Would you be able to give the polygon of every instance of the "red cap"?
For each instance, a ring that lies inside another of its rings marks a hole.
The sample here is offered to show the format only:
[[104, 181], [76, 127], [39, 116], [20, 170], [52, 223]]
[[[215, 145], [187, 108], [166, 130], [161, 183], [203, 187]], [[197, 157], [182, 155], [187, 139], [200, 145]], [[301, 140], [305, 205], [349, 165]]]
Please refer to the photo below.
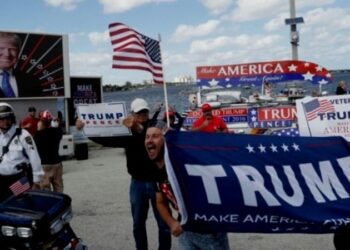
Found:
[[50, 111], [46, 110], [41, 112], [40, 111], [39, 118], [40, 120], [45, 121], [51, 121], [53, 118], [52, 113], [51, 115]]
[[202, 105], [202, 112], [207, 112], [212, 111], [212, 109], [211, 105], [210, 105], [207, 103], [206, 103]]

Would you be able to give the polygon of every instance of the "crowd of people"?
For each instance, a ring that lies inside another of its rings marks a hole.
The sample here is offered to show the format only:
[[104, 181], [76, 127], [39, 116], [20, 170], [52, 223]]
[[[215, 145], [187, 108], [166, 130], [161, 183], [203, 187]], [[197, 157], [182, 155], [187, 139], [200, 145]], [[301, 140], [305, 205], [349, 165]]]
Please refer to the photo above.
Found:
[[15, 112], [13, 108], [10, 104], [2, 102], [0, 105], [0, 188], [0, 202], [8, 198], [17, 195], [11, 187], [17, 183], [28, 183], [28, 188], [47, 190], [52, 190], [58, 192], [63, 192], [63, 168], [59, 152], [59, 147], [63, 134], [62, 129], [57, 126], [56, 118], [54, 118], [50, 111], [46, 110], [40, 112], [39, 117], [36, 116], [36, 111], [35, 107], [29, 107], [27, 116], [17, 126]]
[[[200, 233], [187, 231], [182, 228], [179, 219], [181, 215], [178, 211], [178, 206], [165, 170], [166, 166], [164, 160], [164, 135], [167, 130], [180, 130], [184, 121], [182, 116], [172, 107], [165, 111], [160, 119], [158, 117], [162, 110], [161, 104], [151, 118], [148, 102], [141, 98], [137, 98], [131, 102], [130, 108], [131, 114], [123, 120], [123, 125], [131, 129], [131, 135], [122, 146], [125, 150], [127, 170], [131, 177], [129, 189], [129, 196], [131, 212], [133, 223], [133, 233], [136, 250], [148, 249], [148, 244], [146, 223], [150, 206], [152, 208], [159, 230], [158, 240], [160, 249], [171, 249], [171, 242], [172, 236], [179, 237], [179, 249], [229, 249], [229, 242], [226, 232], [212, 232]], [[0, 199], [3, 200], [13, 195], [10, 186], [26, 176], [32, 188], [37, 189], [52, 190], [56, 192], [63, 192], [63, 166], [59, 153], [59, 146], [63, 133], [62, 129], [58, 127], [59, 123], [48, 110], [42, 111], [37, 118], [35, 107], [29, 107], [27, 116], [17, 126], [15, 113], [11, 105], [7, 103], [0, 103], [0, 191]], [[206, 103], [201, 106], [202, 115], [193, 125], [190, 131], [194, 131], [214, 133], [228, 133], [228, 127], [223, 119], [213, 114], [213, 109], [210, 104]], [[337, 94], [347, 94], [346, 83], [342, 82], [339, 86], [342, 90], [337, 90]], [[82, 128], [84, 124], [78, 120], [76, 124], [78, 129]]]

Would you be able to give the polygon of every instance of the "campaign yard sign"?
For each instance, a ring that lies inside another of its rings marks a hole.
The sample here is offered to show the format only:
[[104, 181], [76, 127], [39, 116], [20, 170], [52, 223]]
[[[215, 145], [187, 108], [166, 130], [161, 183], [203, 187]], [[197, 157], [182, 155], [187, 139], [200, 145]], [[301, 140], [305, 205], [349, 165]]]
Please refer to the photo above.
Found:
[[110, 103], [86, 104], [77, 104], [77, 108], [78, 118], [84, 122], [84, 134], [88, 137], [125, 136], [131, 135], [130, 130], [122, 124], [122, 120], [126, 117], [126, 107], [124, 102], [114, 102]]
[[350, 141], [350, 95], [340, 95], [336, 96], [330, 96], [314, 98], [306, 98], [296, 101], [297, 112], [300, 135], [305, 136], [342, 136], [348, 141]]
[[350, 222], [350, 150], [346, 141], [341, 137], [289, 137], [216, 133], [188, 132], [181, 132], [169, 131], [166, 135], [166, 150], [165, 155], [167, 172], [178, 203], [181, 216], [181, 223], [185, 230], [203, 232], [223, 231], [230, 232], [284, 233], [329, 233]]

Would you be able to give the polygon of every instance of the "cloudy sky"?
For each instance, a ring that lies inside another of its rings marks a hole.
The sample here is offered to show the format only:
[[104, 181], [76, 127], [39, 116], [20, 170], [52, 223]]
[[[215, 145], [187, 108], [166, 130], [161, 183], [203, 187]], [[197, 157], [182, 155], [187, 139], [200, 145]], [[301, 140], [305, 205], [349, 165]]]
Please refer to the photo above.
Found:
[[[1, 30], [38, 33], [65, 34], [69, 35], [69, 52], [70, 72], [71, 76], [102, 76], [103, 84], [116, 84], [123, 85], [126, 81], [139, 82], [152, 79], [149, 72], [112, 69], [112, 49], [107, 31], [109, 23], [121, 22], [156, 40], [160, 33], [165, 77], [170, 82], [176, 77], [189, 75], [195, 78], [195, 66], [231, 64], [291, 59], [290, 30], [283, 20], [289, 17], [289, 0], [283, 0], [91, 0], [12, 0], [2, 2], [0, 13]], [[299, 60], [314, 62], [329, 69], [350, 69], [350, 5], [348, 0], [296, 0], [296, 16], [304, 17], [304, 24], [297, 26], [300, 33]]]

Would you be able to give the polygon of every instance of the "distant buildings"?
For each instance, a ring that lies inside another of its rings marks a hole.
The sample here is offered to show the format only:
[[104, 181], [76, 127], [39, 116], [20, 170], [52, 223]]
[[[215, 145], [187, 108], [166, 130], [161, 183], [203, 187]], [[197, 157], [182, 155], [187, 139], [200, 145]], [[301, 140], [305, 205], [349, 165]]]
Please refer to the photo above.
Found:
[[189, 76], [185, 76], [175, 77], [174, 79], [174, 83], [192, 83], [194, 82], [194, 78], [192, 76], [188, 75]]

